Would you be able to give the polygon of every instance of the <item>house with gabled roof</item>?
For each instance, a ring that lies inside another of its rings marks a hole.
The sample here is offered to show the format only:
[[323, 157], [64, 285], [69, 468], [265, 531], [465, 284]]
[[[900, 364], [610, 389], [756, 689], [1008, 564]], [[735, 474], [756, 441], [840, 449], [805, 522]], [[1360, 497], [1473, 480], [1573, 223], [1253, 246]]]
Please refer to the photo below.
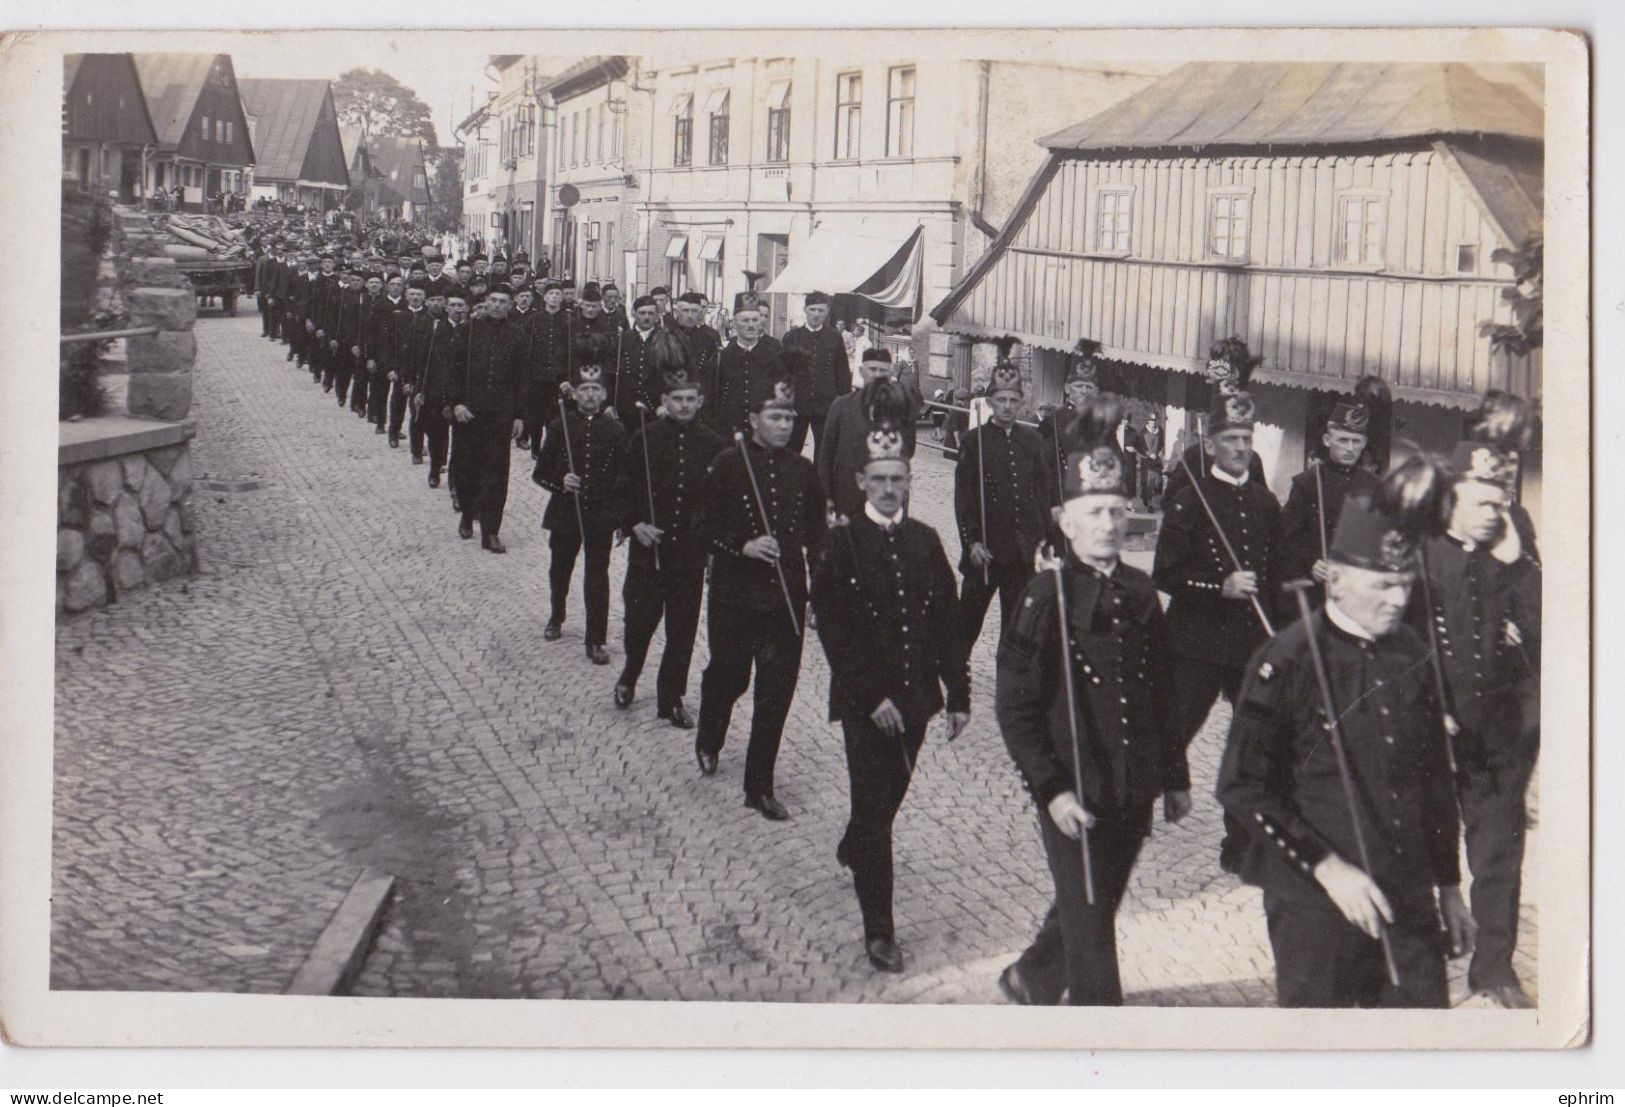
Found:
[[69, 54], [64, 56], [63, 148], [63, 176], [82, 189], [103, 194], [116, 190], [120, 200], [130, 203], [142, 194], [142, 156], [158, 142], [131, 54], [125, 53], [108, 54]]
[[250, 135], [257, 155], [251, 198], [306, 205], [322, 213], [341, 204], [349, 185], [346, 159], [329, 81], [318, 79], [243, 79], [240, 84]]
[[184, 207], [199, 211], [210, 194], [246, 194], [255, 158], [231, 58], [226, 54], [186, 53], [136, 53], [133, 58], [157, 137], [157, 146], [147, 160], [146, 187], [149, 195], [160, 189], [171, 192], [178, 186], [182, 189]]
[[1542, 231], [1543, 100], [1538, 69], [1439, 63], [1196, 63], [1185, 64], [1116, 105], [1040, 140], [1049, 154], [993, 244], [930, 314], [967, 349], [1003, 335], [1018, 337], [1031, 372], [1033, 402], [1057, 402], [1076, 341], [1097, 341], [1112, 388], [1141, 405], [1167, 409], [1164, 425], [1196, 434], [1208, 397], [1202, 370], [1213, 342], [1237, 334], [1263, 359], [1252, 380], [1261, 420], [1255, 435], [1272, 487], [1283, 489], [1312, 451], [1331, 405], [1367, 373], [1386, 380], [1396, 397], [1394, 436], [1444, 449], [1460, 435], [1463, 414], [1491, 387], [1536, 397], [1542, 388], [1539, 350], [1523, 357], [1494, 346], [1480, 324], [1511, 322], [1504, 292], [1514, 275], [1495, 251], [1518, 248]]

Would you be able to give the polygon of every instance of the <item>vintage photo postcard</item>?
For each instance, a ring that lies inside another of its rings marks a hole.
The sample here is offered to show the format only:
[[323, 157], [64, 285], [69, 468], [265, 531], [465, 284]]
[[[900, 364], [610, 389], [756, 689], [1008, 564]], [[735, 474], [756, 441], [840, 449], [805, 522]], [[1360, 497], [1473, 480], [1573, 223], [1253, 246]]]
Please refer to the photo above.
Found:
[[9, 35], [0, 58], [0, 227], [26, 278], [0, 288], [7, 328], [0, 426], [4, 532], [0, 1022], [17, 1044], [1135, 1049], [1564, 1049], [1590, 1040], [1591, 807], [1589, 48], [1558, 30], [1118, 32], [1042, 30], [75, 32]]

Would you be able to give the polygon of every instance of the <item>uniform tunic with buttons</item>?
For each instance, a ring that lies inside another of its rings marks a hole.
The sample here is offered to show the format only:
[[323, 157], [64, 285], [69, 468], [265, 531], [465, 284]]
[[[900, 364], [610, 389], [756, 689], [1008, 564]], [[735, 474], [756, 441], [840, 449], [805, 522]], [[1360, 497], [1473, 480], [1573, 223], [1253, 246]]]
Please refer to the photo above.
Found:
[[823, 419], [836, 398], [852, 390], [852, 375], [849, 358], [839, 330], [830, 325], [826, 325], [815, 331], [805, 326], [797, 326], [786, 332], [782, 344], [796, 390], [796, 407], [798, 415]]
[[617, 391], [610, 393], [609, 402], [616, 407], [623, 422], [629, 427], [637, 427], [637, 402], [643, 402], [651, 414], [660, 407], [662, 400], [662, 375], [651, 366], [652, 341], [663, 332], [658, 326], [649, 332], [646, 338], [634, 327], [622, 331], [619, 340], [620, 345], [614, 386]]
[[[1147, 575], [1121, 562], [1108, 577], [1068, 556], [1065, 572], [1067, 627], [1084, 764], [1084, 806], [1099, 817], [1141, 820], [1156, 796], [1190, 787], [1186, 755], [1171, 712], [1168, 631], [1155, 586]], [[1004, 740], [1035, 801], [1043, 808], [1057, 795], [1075, 789], [1073, 752], [1065, 682], [1058, 663], [1060, 647], [1054, 573], [1038, 573], [1029, 583], [998, 650], [997, 712]]]
[[[1038, 433], [1029, 427], [1014, 424], [1006, 430], [990, 422], [963, 434], [955, 471], [955, 508], [962, 549], [960, 569], [968, 574], [974, 568], [968, 556], [973, 543], [982, 542], [1002, 565], [1028, 566], [1047, 528], [1049, 508], [1055, 500], [1053, 485], [1056, 477], [1050, 455]], [[982, 504], [985, 492], [987, 534], [982, 531]]]
[[550, 531], [574, 534], [579, 532], [575, 504], [578, 495], [564, 490], [564, 479], [572, 470], [583, 480], [578, 502], [588, 529], [594, 533], [612, 531], [618, 523], [615, 493], [618, 466], [625, 437], [624, 428], [604, 411], [589, 416], [578, 410], [569, 413], [569, 439], [567, 455], [563, 426], [558, 415], [549, 422], [535, 475], [538, 484], [552, 493], [541, 524]]
[[958, 629], [954, 576], [935, 530], [908, 517], [889, 531], [860, 511], [848, 523], [829, 531], [814, 576], [812, 597], [822, 643], [831, 668], [830, 720], [867, 719], [883, 700], [890, 699], [903, 716], [905, 729], [913, 732], [946, 706], [949, 711], [968, 712], [970, 681], [966, 650]]
[[[646, 430], [635, 429], [622, 450], [618, 469], [617, 506], [620, 527], [629, 533], [637, 523], [653, 523], [665, 532], [659, 546], [663, 559], [675, 557], [685, 563], [702, 565], [710, 550], [699, 528], [703, 504], [700, 486], [712, 461], [725, 447], [725, 440], [713, 429], [696, 419], [684, 425], [669, 417], [648, 420]], [[653, 490], [653, 519], [650, 504], [650, 482]], [[639, 543], [633, 553], [643, 549]]]
[[735, 340], [723, 347], [718, 356], [715, 393], [708, 394], [702, 417], [708, 414], [710, 423], [726, 436], [737, 430], [750, 434], [749, 415], [754, 390], [758, 381], [782, 377], [782, 347], [776, 339], [764, 334], [751, 349], [747, 350]]
[[818, 551], [826, 531], [824, 494], [811, 461], [786, 449], [767, 450], [752, 438], [721, 451], [712, 462], [702, 489], [703, 510], [700, 529], [715, 556], [710, 583], [712, 604], [770, 612], [783, 611], [784, 601], [778, 574], [771, 563], [743, 555], [746, 543], [764, 534], [759, 507], [740, 450], [749, 449], [750, 460], [772, 530], [781, 550], [780, 563], [798, 611], [805, 605], [808, 595], [806, 551]]
[[[1298, 474], [1292, 479], [1281, 519], [1281, 552], [1280, 573], [1282, 580], [1311, 579], [1314, 563], [1325, 556], [1322, 546], [1322, 519], [1325, 539], [1329, 542], [1335, 532], [1345, 498], [1350, 495], [1372, 495], [1380, 484], [1375, 475], [1360, 466], [1342, 467], [1328, 461]], [[1323, 587], [1317, 583], [1314, 592], [1314, 603], [1323, 601]], [[1321, 475], [1317, 488], [1316, 467]]]
[[[1195, 490], [1188, 484], [1167, 501], [1151, 574], [1158, 588], [1172, 597], [1167, 614], [1172, 648], [1176, 653], [1226, 666], [1240, 666], [1266, 636], [1250, 601], [1228, 599], [1221, 594], [1224, 581], [1235, 569]], [[1280, 506], [1271, 493], [1250, 479], [1238, 486], [1204, 473], [1200, 487], [1244, 569], [1258, 574], [1258, 597], [1268, 615], [1275, 617], [1280, 518]]]
[[[682, 341], [689, 354], [688, 375], [700, 383], [707, 407], [716, 401], [718, 383], [717, 376], [718, 358], [723, 341], [715, 330], [707, 325], [702, 324], [691, 328], [677, 324], [667, 329]], [[703, 408], [701, 418], [709, 423]]]
[[1363, 639], [1336, 626], [1322, 610], [1282, 631], [1252, 656], [1233, 718], [1216, 794], [1228, 813], [1249, 829], [1252, 840], [1241, 870], [1246, 881], [1264, 888], [1268, 896], [1313, 907], [1330, 907], [1329, 897], [1312, 874], [1314, 867], [1332, 851], [1357, 867], [1361, 861], [1306, 636], [1313, 631], [1324, 659], [1355, 789], [1373, 877], [1408, 926], [1437, 927], [1433, 888], [1458, 885], [1459, 817], [1437, 705], [1432, 695], [1425, 644], [1406, 626], [1379, 640]]

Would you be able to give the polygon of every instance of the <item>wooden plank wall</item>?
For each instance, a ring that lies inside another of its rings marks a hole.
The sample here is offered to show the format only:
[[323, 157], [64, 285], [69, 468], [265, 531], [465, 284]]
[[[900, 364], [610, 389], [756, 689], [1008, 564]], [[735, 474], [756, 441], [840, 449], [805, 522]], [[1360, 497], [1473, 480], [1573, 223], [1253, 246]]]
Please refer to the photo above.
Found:
[[[1474, 395], [1490, 387], [1528, 388], [1530, 369], [1495, 356], [1477, 330], [1480, 321], [1509, 319], [1499, 291], [1510, 282], [1510, 269], [1489, 259], [1501, 242], [1455, 171], [1432, 150], [1375, 155], [1150, 159], [1063, 162], [1009, 247], [948, 321], [1047, 338], [1067, 347], [1082, 336], [1158, 361], [1203, 360], [1213, 340], [1238, 332], [1269, 369], [1351, 381], [1370, 372], [1403, 386]], [[1338, 259], [1339, 197], [1354, 190], [1386, 198], [1382, 267], [1371, 270], [1352, 269]], [[1208, 254], [1208, 195], [1223, 188], [1252, 196], [1246, 263], [1219, 262]], [[1102, 252], [1096, 240], [1101, 190], [1132, 190], [1132, 236], [1127, 257]], [[1458, 246], [1475, 247], [1477, 263], [1458, 273]]]

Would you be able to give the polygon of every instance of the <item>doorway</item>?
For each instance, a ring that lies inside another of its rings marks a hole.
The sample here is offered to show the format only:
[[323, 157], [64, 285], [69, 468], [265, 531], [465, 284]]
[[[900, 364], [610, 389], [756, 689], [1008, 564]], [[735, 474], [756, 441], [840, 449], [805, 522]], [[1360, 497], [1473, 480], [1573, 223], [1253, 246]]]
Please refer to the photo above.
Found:
[[[763, 281], [769, 284], [781, 273], [788, 263], [789, 235], [758, 234], [757, 269], [761, 272]], [[769, 306], [768, 333], [781, 338], [787, 326], [788, 306], [788, 295], [783, 293], [770, 293], [767, 298]]]

